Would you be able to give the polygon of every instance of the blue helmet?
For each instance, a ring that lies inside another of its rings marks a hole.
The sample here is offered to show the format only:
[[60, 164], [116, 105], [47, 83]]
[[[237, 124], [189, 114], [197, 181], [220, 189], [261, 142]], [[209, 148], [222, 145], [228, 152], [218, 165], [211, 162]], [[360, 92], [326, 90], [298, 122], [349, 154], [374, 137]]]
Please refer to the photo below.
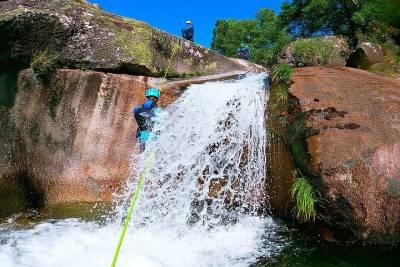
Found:
[[156, 88], [149, 88], [146, 92], [145, 96], [147, 97], [151, 97], [152, 96], [158, 98], [156, 99], [160, 98], [160, 91]]

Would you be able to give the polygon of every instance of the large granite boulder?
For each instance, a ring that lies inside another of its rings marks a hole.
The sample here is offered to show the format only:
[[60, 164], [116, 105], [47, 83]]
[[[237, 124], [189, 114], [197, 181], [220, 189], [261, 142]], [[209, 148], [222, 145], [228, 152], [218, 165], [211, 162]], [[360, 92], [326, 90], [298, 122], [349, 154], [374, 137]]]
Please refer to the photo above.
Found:
[[239, 61], [233, 60], [215, 53], [210, 50], [195, 44], [154, 28], [143, 22], [110, 14], [84, 1], [76, 0], [49, 1], [45, 0], [9, 0], [0, 2], [0, 68], [5, 66], [18, 64], [27, 67], [39, 59], [43, 61], [54, 61], [55, 65], [65, 67], [82, 69], [101, 70], [110, 72], [151, 76], [162, 76], [168, 67], [169, 61], [176, 48], [176, 54], [172, 62], [169, 72], [169, 76], [214, 74], [247, 68]]
[[322, 37], [305, 39], [297, 39], [285, 47], [282, 51], [278, 59], [278, 63], [287, 63], [294, 67], [315, 66], [346, 66], [346, 60], [350, 51], [346, 39], [341, 37], [333, 36]]
[[381, 46], [376, 44], [370, 43], [361, 43], [351, 54], [349, 57], [347, 65], [351, 67], [354, 67], [364, 69], [370, 69], [374, 64], [381, 63], [384, 59], [384, 54]]
[[[356, 69], [311, 67], [296, 69], [293, 79], [294, 83], [289, 89], [290, 95], [289, 126], [295, 133], [291, 140], [291, 149], [302, 145], [306, 154], [293, 153], [297, 166], [306, 173], [318, 196], [318, 219], [333, 229], [336, 238], [363, 240], [382, 243], [400, 241], [400, 81]], [[296, 155], [309, 155], [304, 158], [296, 158]]]

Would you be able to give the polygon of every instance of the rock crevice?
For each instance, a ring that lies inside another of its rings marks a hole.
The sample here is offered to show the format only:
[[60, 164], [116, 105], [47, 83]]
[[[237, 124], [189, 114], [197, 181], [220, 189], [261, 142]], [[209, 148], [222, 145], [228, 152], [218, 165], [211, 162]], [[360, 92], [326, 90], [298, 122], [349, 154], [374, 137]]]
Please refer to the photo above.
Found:
[[[310, 181], [321, 195], [318, 209], [319, 219], [334, 229], [336, 236], [347, 240], [351, 238], [372, 242], [387, 243], [398, 242], [400, 238], [399, 228], [400, 222], [400, 201], [398, 187], [400, 168], [400, 102], [398, 101], [400, 85], [398, 81], [364, 71], [347, 68], [332, 68], [310, 67], [295, 70], [294, 83], [289, 90], [292, 97], [296, 99], [297, 105], [289, 111], [289, 117], [294, 118], [290, 125], [304, 124], [305, 134], [298, 136], [303, 139], [310, 161], [302, 166], [310, 176]], [[339, 232], [344, 230], [349, 236], [345, 237]]]

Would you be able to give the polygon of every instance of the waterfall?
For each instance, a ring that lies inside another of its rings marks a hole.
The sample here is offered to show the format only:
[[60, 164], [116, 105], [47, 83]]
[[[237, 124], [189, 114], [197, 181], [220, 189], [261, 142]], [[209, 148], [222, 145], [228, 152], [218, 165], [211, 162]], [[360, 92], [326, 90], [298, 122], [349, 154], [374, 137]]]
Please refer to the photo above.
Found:
[[[145, 153], [132, 155], [133, 173], [127, 187], [128, 191], [121, 198], [129, 201], [129, 195], [140, 170], [150, 153], [155, 152], [156, 157], [142, 192], [141, 200], [138, 204], [135, 223], [163, 223], [171, 227], [177, 224], [186, 225], [188, 221], [204, 224], [213, 219], [222, 219], [230, 212], [234, 217], [239, 213], [261, 211], [265, 204], [265, 154], [266, 136], [264, 115], [266, 94], [263, 81], [263, 75], [252, 75], [242, 80], [223, 82], [215, 82], [192, 86], [174, 103], [162, 113], [154, 131], [158, 136], [147, 144]], [[126, 203], [119, 208], [122, 213], [126, 208]]]
[[123, 192], [115, 195], [115, 210], [106, 223], [88, 222], [75, 219], [42, 222], [31, 229], [22, 229], [0, 232], [0, 262], [10, 266], [109, 266], [131, 195], [146, 160], [151, 153], [155, 153], [156, 157], [145, 181], [123, 244], [117, 266], [247, 266], [256, 261], [258, 257], [265, 257], [280, 249], [280, 242], [274, 243], [274, 236], [278, 225], [264, 213], [268, 208], [265, 187], [266, 162], [265, 157], [266, 142], [265, 117], [266, 93], [264, 83], [265, 75], [252, 74], [240, 80], [216, 82], [190, 86], [176, 102], [161, 112], [154, 130], [155, 136], [147, 143], [145, 152], [132, 155], [132, 173]]

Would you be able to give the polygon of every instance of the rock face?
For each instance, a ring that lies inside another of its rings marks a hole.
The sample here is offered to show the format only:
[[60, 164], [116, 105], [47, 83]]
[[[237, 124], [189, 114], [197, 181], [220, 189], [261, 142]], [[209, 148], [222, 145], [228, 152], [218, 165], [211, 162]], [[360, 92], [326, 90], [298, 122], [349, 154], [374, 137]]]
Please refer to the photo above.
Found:
[[263, 67], [246, 62], [225, 57], [188, 41], [180, 39], [142, 22], [109, 14], [84, 1], [76, 0], [9, 0], [0, 2], [0, 213], [0, 217], [30, 207], [37, 207], [63, 202], [110, 200], [112, 194], [129, 175], [130, 154], [135, 146], [136, 126], [131, 113], [134, 105], [142, 102], [146, 87], [164, 84], [164, 80], [156, 77], [163, 76], [175, 51], [168, 74], [173, 79], [167, 82], [162, 93], [161, 106], [166, 106], [178, 97], [180, 89], [191, 84], [234, 77], [249, 71], [266, 71]]
[[379, 45], [371, 43], [362, 43], [353, 51], [349, 57], [347, 65], [353, 67], [364, 69], [370, 69], [372, 65], [382, 62], [384, 59], [384, 54], [382, 49]]
[[19, 64], [28, 67], [31, 62], [43, 55], [54, 63], [65, 67], [82, 69], [103, 70], [110, 72], [152, 76], [162, 76], [168, 67], [169, 60], [176, 49], [176, 54], [169, 70], [169, 76], [215, 74], [235, 70], [245, 70], [246, 66], [239, 62], [214, 53], [210, 50], [156, 29], [145, 23], [107, 13], [84, 1], [74, 0], [51, 1], [43, 0], [10, 0], [0, 3], [0, 59], [1, 65]]
[[313, 186], [321, 195], [318, 204], [318, 218], [334, 229], [337, 238], [356, 239], [382, 243], [400, 241], [400, 81], [380, 76], [360, 70], [345, 68], [333, 68], [309, 67], [295, 70], [294, 83], [290, 88], [292, 107], [289, 112], [292, 119], [291, 126], [296, 127], [298, 132], [302, 132], [304, 145], [309, 157], [307, 162], [302, 167], [306, 171]]
[[[15, 169], [19, 172], [27, 173], [42, 194], [44, 203], [105, 200], [110, 198], [110, 193], [127, 177], [130, 151], [134, 145], [135, 125], [131, 114], [132, 106], [141, 102], [147, 85], [145, 77], [139, 77], [124, 75], [107, 74], [89, 71], [83, 72], [75, 70], [59, 70], [53, 77], [50, 84], [45, 86], [37, 79], [31, 70], [27, 70], [20, 73], [18, 79], [18, 92], [15, 99], [15, 103], [10, 112], [10, 121], [19, 135], [22, 146], [23, 161], [19, 162]], [[7, 169], [3, 165], [0, 169]]]
[[346, 39], [335, 36], [326, 36], [326, 37], [303, 39], [299, 39], [294, 41], [285, 47], [278, 58], [278, 63], [287, 63], [294, 67], [315, 66], [345, 66], [347, 57], [350, 51]]
[[[57, 70], [47, 84], [36, 77], [31, 69], [20, 71], [17, 79], [13, 76], [10, 80], [16, 79], [15, 86], [16, 93], [9, 107], [2, 107], [0, 146], [2, 153], [0, 157], [0, 198], [3, 203], [13, 203], [6, 206], [0, 205], [0, 215], [7, 214], [29, 207], [39, 207], [58, 203], [75, 202], [110, 201], [112, 195], [124, 182], [129, 175], [130, 155], [136, 147], [136, 132], [137, 126], [131, 113], [134, 106], [143, 102], [145, 90], [149, 87], [163, 84], [162, 79], [148, 77], [66, 69]], [[191, 84], [233, 77], [243, 72], [233, 72], [231, 73], [170, 81], [164, 85], [160, 102], [160, 107], [166, 107], [180, 95], [180, 89]], [[12, 85], [0, 84], [5, 87]]]

